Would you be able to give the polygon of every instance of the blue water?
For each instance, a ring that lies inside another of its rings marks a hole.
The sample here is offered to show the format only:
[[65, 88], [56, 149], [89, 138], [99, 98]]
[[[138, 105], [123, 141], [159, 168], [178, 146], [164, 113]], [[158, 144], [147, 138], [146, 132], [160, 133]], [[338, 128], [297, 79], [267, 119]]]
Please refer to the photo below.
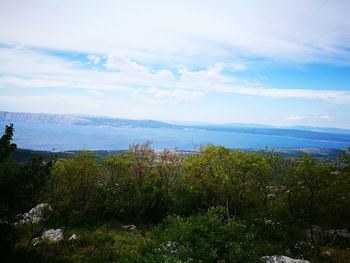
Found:
[[[208, 131], [192, 129], [147, 128], [121, 128], [71, 125], [51, 124], [15, 123], [15, 128], [14, 141], [19, 148], [33, 149], [38, 150], [54, 150], [58, 151], [69, 150], [113, 150], [128, 149], [129, 145], [133, 143], [143, 143], [148, 140], [153, 142], [152, 148], [157, 149], [162, 149], [164, 148], [173, 149], [177, 148], [185, 150], [193, 150], [210, 143], [231, 148], [262, 148], [266, 147], [273, 148], [291, 148], [312, 147], [335, 148], [343, 148], [348, 147], [350, 143], [322, 141], [281, 136], [276, 136], [249, 134], [215, 131]], [[4, 129], [5, 123], [0, 122], [1, 128]]]

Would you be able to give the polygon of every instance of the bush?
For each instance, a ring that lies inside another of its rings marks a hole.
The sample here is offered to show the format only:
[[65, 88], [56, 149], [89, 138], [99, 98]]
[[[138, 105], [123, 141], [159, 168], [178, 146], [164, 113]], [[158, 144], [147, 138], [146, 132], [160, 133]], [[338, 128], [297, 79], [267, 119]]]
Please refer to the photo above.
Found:
[[152, 236], [154, 241], [153, 250], [148, 253], [150, 257], [157, 262], [166, 259], [170, 262], [178, 260], [185, 262], [193, 261], [214, 262], [259, 262], [260, 253], [260, 249], [256, 249], [262, 244], [258, 246], [259, 240], [256, 239], [256, 235], [250, 231], [244, 224], [232, 220], [228, 221], [225, 220], [225, 211], [222, 207], [209, 209], [206, 214], [193, 216], [187, 218], [177, 217], [176, 216], [168, 217], [166, 221], [152, 232]]

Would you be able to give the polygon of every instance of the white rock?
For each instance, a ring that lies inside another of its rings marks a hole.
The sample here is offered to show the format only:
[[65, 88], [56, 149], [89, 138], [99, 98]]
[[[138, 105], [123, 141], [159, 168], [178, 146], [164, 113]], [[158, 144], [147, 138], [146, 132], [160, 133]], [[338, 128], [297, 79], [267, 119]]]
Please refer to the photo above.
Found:
[[61, 229], [50, 229], [46, 231], [41, 235], [42, 240], [43, 239], [47, 239], [53, 242], [57, 242], [62, 240], [63, 238], [63, 233]]
[[40, 240], [37, 236], [37, 238], [35, 238], [32, 240], [33, 244], [33, 247], [35, 247], [39, 245], [40, 244]]
[[273, 224], [273, 221], [271, 220], [265, 220], [265, 222], [264, 220], [265, 224]]
[[0, 219], [0, 224], [8, 224], [8, 221]]
[[73, 234], [72, 236], [71, 234], [71, 238], [70, 236], [68, 240], [76, 240], [77, 239], [77, 235], [75, 234]]
[[25, 213], [21, 216], [24, 217], [18, 222], [21, 223], [28, 223], [26, 222], [38, 223], [45, 218], [43, 218], [46, 211], [52, 211], [52, 209], [50, 205], [46, 203], [42, 203], [40, 204], [39, 204], [33, 208], [27, 213]]
[[172, 241], [168, 241], [166, 242], [161, 244], [161, 247], [162, 249], [171, 253], [179, 253], [180, 249], [180, 244], [177, 242]]
[[124, 229], [128, 229], [134, 231], [137, 229], [135, 225], [124, 225], [123, 227]]
[[293, 259], [289, 257], [285, 256], [280, 256], [275, 255], [271, 256], [266, 256], [262, 257], [262, 260], [266, 263], [311, 263], [307, 260], [299, 259]]

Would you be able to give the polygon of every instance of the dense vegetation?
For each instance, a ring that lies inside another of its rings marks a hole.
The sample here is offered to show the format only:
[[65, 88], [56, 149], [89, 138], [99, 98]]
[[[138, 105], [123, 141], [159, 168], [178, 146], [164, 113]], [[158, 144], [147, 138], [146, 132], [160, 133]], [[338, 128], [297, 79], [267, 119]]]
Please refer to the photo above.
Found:
[[[2, 262], [178, 262], [260, 262], [262, 256], [275, 254], [307, 259], [313, 262], [346, 262], [350, 258], [349, 239], [344, 235], [337, 235], [335, 229], [349, 229], [350, 219], [350, 158], [347, 152], [329, 162], [304, 155], [297, 158], [284, 158], [268, 150], [257, 153], [247, 153], [218, 146], [209, 145], [188, 156], [166, 150], [159, 152], [152, 150], [149, 143], [131, 146], [129, 151], [119, 154], [112, 154], [104, 158], [96, 158], [92, 152], [82, 152], [72, 158], [43, 161], [39, 156], [26, 163], [17, 163], [12, 160], [11, 153], [17, 146], [12, 142], [13, 126], [9, 124], [0, 140], [0, 250]], [[49, 203], [52, 208], [47, 219], [36, 223], [18, 223], [18, 214], [26, 212], [39, 203]], [[50, 228], [62, 228], [66, 238], [58, 243], [46, 241], [34, 246], [34, 241], [44, 230]], [[75, 241], [66, 240], [74, 232], [78, 237]]]

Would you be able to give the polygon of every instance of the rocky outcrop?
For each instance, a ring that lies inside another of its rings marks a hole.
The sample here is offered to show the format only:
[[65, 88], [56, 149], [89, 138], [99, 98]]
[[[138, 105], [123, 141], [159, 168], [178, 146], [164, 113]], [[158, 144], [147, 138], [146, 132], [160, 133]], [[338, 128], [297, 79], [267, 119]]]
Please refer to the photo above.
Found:
[[17, 222], [21, 224], [30, 222], [33, 223], [38, 223], [43, 220], [46, 214], [50, 211], [52, 211], [52, 209], [50, 205], [46, 203], [42, 203], [40, 204], [39, 204], [33, 208], [27, 213], [25, 213], [21, 215], [18, 215], [23, 218]]
[[57, 242], [63, 240], [63, 233], [61, 229], [50, 229], [48, 230], [47, 230], [42, 234], [40, 238], [42, 239], [46, 239], [52, 242]]
[[262, 257], [262, 262], [269, 263], [311, 263], [307, 260], [299, 259], [293, 259], [289, 257], [285, 256], [280, 256], [275, 255], [271, 256], [266, 256]]
[[70, 241], [75, 240], [77, 239], [77, 235], [76, 234], [72, 234], [69, 238], [68, 240]]
[[63, 233], [61, 229], [49, 229], [44, 232], [38, 237], [34, 238], [32, 242], [33, 246], [33, 247], [37, 247], [46, 240], [46, 241], [53, 242], [58, 242], [62, 240], [63, 240]]
[[135, 225], [124, 225], [123, 228], [126, 229], [133, 231], [135, 231], [137, 229]]

